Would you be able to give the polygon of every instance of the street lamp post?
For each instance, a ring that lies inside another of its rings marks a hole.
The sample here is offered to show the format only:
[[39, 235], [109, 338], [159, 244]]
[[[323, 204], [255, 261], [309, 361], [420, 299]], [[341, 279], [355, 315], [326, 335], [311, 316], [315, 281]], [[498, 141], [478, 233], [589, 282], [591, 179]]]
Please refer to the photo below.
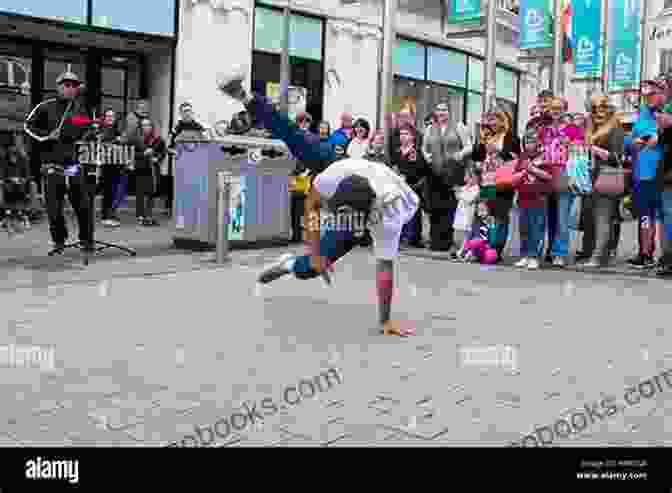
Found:
[[[383, 0], [384, 6], [383, 29], [383, 44], [381, 66], [380, 90], [378, 110], [379, 112], [378, 117], [379, 127], [385, 127], [386, 116], [392, 96], [393, 80], [393, 52], [396, 39], [396, 21], [398, 0]], [[385, 137], [385, 149], [389, 148], [389, 142], [391, 129], [385, 129], [384, 133]]]
[[289, 109], [289, 94], [288, 96], [291, 73], [290, 75], [290, 37], [291, 15], [291, 0], [287, 0], [287, 4], [283, 11], [284, 30], [283, 37], [283, 48], [281, 58], [281, 76], [280, 99], [280, 110], [286, 113]]
[[564, 89], [563, 84], [563, 38], [564, 34], [562, 30], [562, 0], [554, 0], [554, 47], [552, 71], [551, 89], [555, 94], [556, 96], [560, 96]]
[[496, 16], [496, 0], [488, 0], [486, 37], [485, 62], [485, 74], [483, 84], [483, 89], [485, 97], [483, 101], [483, 111], [486, 112], [494, 108], [496, 101], [496, 52], [495, 54], [497, 29]]

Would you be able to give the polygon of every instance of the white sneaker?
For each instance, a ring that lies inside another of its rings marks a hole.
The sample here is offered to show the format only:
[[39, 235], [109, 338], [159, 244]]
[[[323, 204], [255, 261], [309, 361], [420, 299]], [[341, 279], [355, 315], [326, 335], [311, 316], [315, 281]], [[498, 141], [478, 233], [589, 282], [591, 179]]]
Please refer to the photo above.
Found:
[[261, 284], [267, 284], [284, 276], [290, 273], [291, 271], [288, 265], [290, 260], [294, 258], [295, 256], [291, 254], [285, 254], [273, 263], [265, 267], [258, 275], [257, 282]]
[[566, 263], [565, 264], [565, 259], [562, 257], [555, 257], [553, 261], [553, 266], [563, 268], [565, 267]]
[[530, 259], [526, 257], [524, 258], [523, 258], [514, 264], [516, 266], [514, 267], [522, 268], [527, 268], [530, 261]]
[[533, 259], [529, 259], [527, 266], [528, 270], [535, 270], [539, 269], [540, 265], [539, 260], [535, 258], [531, 258]]

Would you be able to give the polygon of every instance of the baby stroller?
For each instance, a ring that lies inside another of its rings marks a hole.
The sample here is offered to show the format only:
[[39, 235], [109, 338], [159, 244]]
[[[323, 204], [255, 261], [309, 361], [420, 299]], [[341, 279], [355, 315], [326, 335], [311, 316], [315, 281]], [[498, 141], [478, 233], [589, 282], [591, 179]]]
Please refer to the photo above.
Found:
[[29, 208], [31, 204], [30, 195], [30, 183], [28, 179], [19, 177], [10, 177], [2, 180], [1, 189], [0, 208], [0, 229], [7, 232], [10, 236], [14, 234], [20, 234], [31, 228], [31, 222], [29, 214]]

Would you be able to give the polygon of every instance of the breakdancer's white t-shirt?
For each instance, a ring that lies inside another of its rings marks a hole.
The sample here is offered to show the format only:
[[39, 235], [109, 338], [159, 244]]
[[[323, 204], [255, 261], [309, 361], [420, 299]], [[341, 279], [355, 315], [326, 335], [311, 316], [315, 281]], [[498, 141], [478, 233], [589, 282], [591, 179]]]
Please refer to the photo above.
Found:
[[340, 183], [345, 179], [353, 175], [358, 175], [367, 178], [376, 195], [374, 205], [369, 218], [369, 227], [374, 243], [375, 256], [380, 259], [394, 259], [398, 254], [400, 238], [403, 226], [413, 217], [419, 206], [419, 197], [408, 185], [403, 178], [383, 163], [351, 158], [338, 161], [330, 166], [315, 178], [313, 185], [324, 201], [329, 200], [335, 193]]

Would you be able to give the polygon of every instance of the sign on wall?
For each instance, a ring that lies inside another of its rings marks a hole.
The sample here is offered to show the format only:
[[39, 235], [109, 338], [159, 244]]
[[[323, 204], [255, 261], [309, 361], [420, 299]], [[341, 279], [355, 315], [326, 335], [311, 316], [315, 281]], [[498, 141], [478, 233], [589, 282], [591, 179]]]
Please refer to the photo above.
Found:
[[551, 48], [553, 44], [552, 42], [551, 25], [552, 20], [548, 0], [521, 0], [519, 17], [520, 25], [519, 49], [530, 49]]
[[584, 77], [598, 77], [602, 72], [601, 27], [602, 3], [600, 0], [575, 0], [572, 4], [573, 11], [572, 20], [573, 24], [572, 29], [576, 42], [574, 61], [575, 67], [575, 74]]
[[474, 21], [479, 19], [482, 15], [481, 0], [446, 0], [447, 4], [447, 23], [458, 23]]

